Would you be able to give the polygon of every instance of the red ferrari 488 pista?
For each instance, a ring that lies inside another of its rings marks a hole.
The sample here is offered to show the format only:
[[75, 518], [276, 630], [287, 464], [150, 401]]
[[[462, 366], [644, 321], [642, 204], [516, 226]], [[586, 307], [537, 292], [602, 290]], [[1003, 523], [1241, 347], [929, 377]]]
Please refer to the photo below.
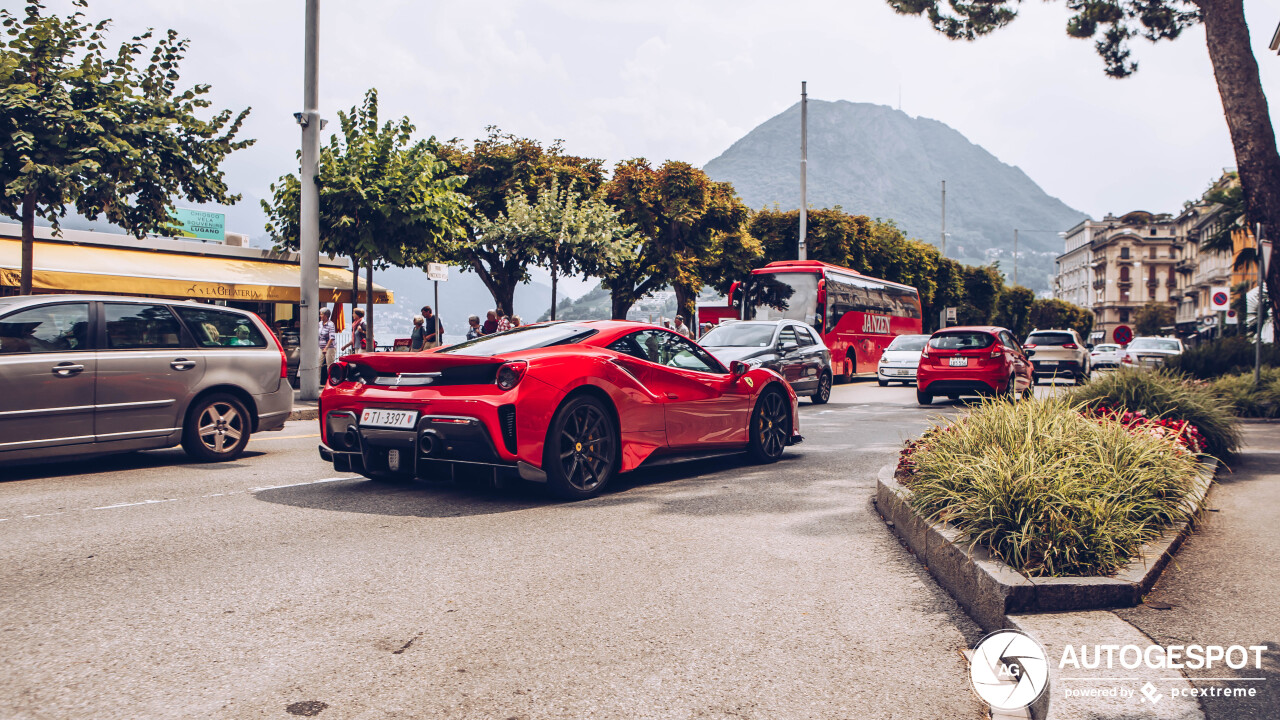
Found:
[[653, 325], [619, 321], [541, 323], [421, 353], [350, 354], [330, 367], [328, 383], [320, 398], [321, 456], [341, 471], [354, 471], [371, 478], [446, 478], [460, 463], [514, 471], [527, 480], [546, 483], [552, 493], [577, 500], [599, 494], [617, 473], [673, 460], [746, 451], [758, 462], [777, 461], [787, 446], [800, 442], [796, 394], [776, 372], [735, 363], [729, 369], [688, 338]]

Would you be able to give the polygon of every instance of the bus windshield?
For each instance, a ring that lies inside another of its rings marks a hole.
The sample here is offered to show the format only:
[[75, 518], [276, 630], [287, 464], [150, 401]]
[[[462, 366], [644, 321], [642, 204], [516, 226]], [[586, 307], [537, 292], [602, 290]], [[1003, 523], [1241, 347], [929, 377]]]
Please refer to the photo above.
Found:
[[813, 324], [816, 318], [817, 304], [818, 275], [814, 273], [761, 273], [753, 276], [746, 290], [745, 302], [747, 319], [764, 320], [777, 320], [786, 319], [802, 321]]

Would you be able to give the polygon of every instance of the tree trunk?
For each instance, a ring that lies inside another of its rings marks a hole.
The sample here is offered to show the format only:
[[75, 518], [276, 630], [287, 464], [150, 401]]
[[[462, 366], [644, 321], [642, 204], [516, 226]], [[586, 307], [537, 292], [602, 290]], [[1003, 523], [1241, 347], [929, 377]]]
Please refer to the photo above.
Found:
[[687, 285], [682, 283], [673, 285], [676, 297], [676, 312], [683, 317], [685, 325], [692, 326], [695, 321], [696, 304], [697, 292]]
[[550, 320], [555, 321], [556, 319], [557, 290], [558, 270], [556, 264], [553, 262], [551, 269], [551, 297]]
[[28, 295], [32, 294], [33, 272], [34, 222], [35, 218], [35, 196], [33, 192], [28, 192], [24, 197], [22, 207], [21, 272], [19, 294]]
[[611, 293], [612, 319], [617, 320], [626, 320], [628, 313], [635, 301], [624, 297], [623, 293], [615, 291]]
[[376, 352], [376, 343], [374, 338], [373, 311], [374, 304], [373, 291], [373, 282], [374, 262], [371, 258], [366, 269], [366, 316], [365, 320], [367, 337], [368, 352]]
[[[1232, 141], [1249, 222], [1263, 222], [1270, 237], [1280, 236], [1280, 158], [1266, 98], [1261, 86], [1257, 61], [1251, 47], [1243, 9], [1243, 0], [1196, 0], [1203, 14], [1207, 45]], [[1273, 262], [1268, 271], [1267, 288], [1273, 310], [1280, 310], [1280, 268]]]
[[358, 307], [359, 301], [359, 260], [353, 255], [352, 260], [353, 265], [352, 270], [352, 291], [350, 304], [352, 309]]
[[508, 318], [513, 317], [514, 307], [514, 302], [515, 282], [506, 282], [498, 285], [494, 293], [494, 298], [498, 308], [502, 309]]

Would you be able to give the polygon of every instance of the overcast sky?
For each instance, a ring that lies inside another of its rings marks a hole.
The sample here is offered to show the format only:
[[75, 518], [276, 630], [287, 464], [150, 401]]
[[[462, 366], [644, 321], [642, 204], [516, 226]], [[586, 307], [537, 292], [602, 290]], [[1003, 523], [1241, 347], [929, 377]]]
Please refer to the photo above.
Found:
[[[425, 136], [476, 138], [489, 125], [542, 140], [563, 139], [569, 152], [615, 161], [635, 156], [705, 164], [748, 131], [798, 101], [800, 80], [808, 80], [811, 98], [887, 104], [949, 124], [1008, 164], [1018, 165], [1049, 193], [1095, 217], [1137, 209], [1172, 212], [1235, 162], [1200, 27], [1171, 43], [1134, 43], [1140, 72], [1126, 80], [1107, 79], [1090, 42], [1067, 38], [1063, 2], [1025, 2], [1012, 26], [974, 43], [948, 41], [920, 18], [895, 15], [882, 0], [649, 0], [645, 2], [602, 0], [322, 0], [321, 111], [328, 118], [358, 102], [367, 87], [379, 89], [383, 117], [408, 115]], [[245, 131], [259, 143], [231, 157], [226, 167], [231, 186], [255, 204], [279, 174], [296, 170], [294, 155], [300, 136], [290, 114], [301, 109], [303, 0], [92, 0], [88, 15], [115, 19], [112, 40], [119, 42], [149, 26], [174, 28], [193, 41], [182, 82], [211, 83], [219, 107], [254, 107]], [[1280, 20], [1280, 5], [1273, 0], [1245, 0], [1246, 15], [1273, 109], [1280, 100], [1280, 58], [1265, 47]], [[263, 229], [227, 227], [257, 236]]]

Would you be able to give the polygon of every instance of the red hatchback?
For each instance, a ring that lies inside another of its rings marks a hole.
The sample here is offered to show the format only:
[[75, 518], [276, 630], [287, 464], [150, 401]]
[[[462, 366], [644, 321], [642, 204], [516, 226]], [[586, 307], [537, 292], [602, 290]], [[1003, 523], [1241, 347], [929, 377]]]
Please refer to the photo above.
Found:
[[1027, 357], [1034, 351], [1024, 351], [1008, 329], [997, 327], [952, 327], [933, 333], [922, 353], [917, 372], [917, 398], [920, 405], [930, 405], [935, 396], [944, 395], [954, 399], [964, 395], [1001, 395], [1012, 398], [1022, 395], [1029, 396], [1032, 391], [1032, 367]]

